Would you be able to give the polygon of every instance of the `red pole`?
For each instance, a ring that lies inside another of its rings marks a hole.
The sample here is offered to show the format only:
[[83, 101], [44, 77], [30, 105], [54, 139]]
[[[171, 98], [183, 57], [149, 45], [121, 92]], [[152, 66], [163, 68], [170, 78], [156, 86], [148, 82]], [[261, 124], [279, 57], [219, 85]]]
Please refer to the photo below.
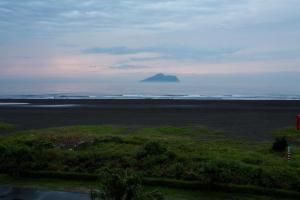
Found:
[[300, 130], [300, 113], [297, 117], [297, 130]]

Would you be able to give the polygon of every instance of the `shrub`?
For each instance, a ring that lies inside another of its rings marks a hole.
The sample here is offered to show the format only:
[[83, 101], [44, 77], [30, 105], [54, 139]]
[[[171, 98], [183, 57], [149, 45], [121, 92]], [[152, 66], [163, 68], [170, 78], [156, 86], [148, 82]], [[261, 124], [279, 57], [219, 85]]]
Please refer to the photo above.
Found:
[[148, 154], [155, 155], [161, 154], [167, 151], [168, 150], [159, 143], [157, 142], [150, 142], [146, 144], [144, 149]]
[[144, 147], [142, 151], [138, 152], [137, 157], [140, 158], [146, 157], [150, 155], [159, 155], [164, 153], [167, 152], [167, 149], [159, 143], [154, 141], [150, 142], [148, 142]]
[[163, 195], [155, 191], [151, 192], [146, 192], [142, 189], [141, 182], [142, 184], [141, 177], [136, 174], [131, 173], [127, 171], [117, 170], [110, 170], [106, 169], [100, 176], [102, 183], [101, 190], [91, 190], [91, 199], [94, 200], [162, 200], [164, 199]]
[[42, 139], [38, 138], [38, 139], [27, 140], [23, 141], [24, 144], [33, 149], [40, 150], [42, 150], [54, 148], [54, 147], [53, 143], [44, 139]]
[[0, 166], [0, 170], [1, 172], [5, 172], [15, 176], [19, 176], [20, 172], [27, 169], [30, 169], [33, 163], [34, 159], [34, 155], [32, 151], [31, 152], [29, 148], [21, 146], [1, 146], [0, 149], [1, 156], [0, 159], [1, 164]]
[[126, 143], [121, 137], [115, 136], [104, 136], [106, 137], [97, 138], [94, 140], [94, 144], [108, 143], [112, 143], [121, 144]]
[[[170, 168], [171, 165], [178, 160], [178, 155], [173, 152], [169, 151], [163, 146], [160, 143], [156, 142], [150, 142], [145, 145], [143, 149], [137, 153], [136, 157], [137, 161], [136, 163], [136, 167], [144, 172], [145, 175], [158, 177], [163, 176], [172, 177], [172, 174], [170, 174], [170, 170], [173, 171], [175, 170]], [[175, 172], [173, 176], [177, 176], [180, 172], [179, 173]]]
[[184, 165], [185, 164], [181, 162], [177, 162], [175, 163], [169, 167], [168, 172], [169, 175], [170, 173], [171, 177], [175, 177], [176, 179], [180, 179], [185, 170]]
[[288, 145], [288, 143], [285, 137], [280, 137], [282, 138], [276, 138], [276, 139], [273, 144], [272, 149], [274, 151], [280, 152], [285, 151]]
[[220, 160], [213, 160], [202, 164], [202, 169], [200, 175], [205, 177], [204, 178], [206, 179], [213, 184], [220, 183], [229, 183], [236, 184], [249, 185], [256, 184], [255, 182], [260, 179], [260, 172], [259, 168], [236, 161], [219, 159]]
[[81, 149], [91, 144], [93, 144], [94, 140], [94, 138], [90, 137], [80, 134], [71, 134], [73, 135], [69, 135], [51, 136], [49, 139], [54, 146], [61, 149]]

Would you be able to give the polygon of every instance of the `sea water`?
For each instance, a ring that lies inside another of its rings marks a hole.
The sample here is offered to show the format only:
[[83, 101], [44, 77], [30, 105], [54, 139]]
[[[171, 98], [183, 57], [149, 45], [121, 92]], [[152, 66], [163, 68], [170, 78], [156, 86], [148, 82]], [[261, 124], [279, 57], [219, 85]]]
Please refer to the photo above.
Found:
[[275, 85], [235, 84], [214, 84], [208, 83], [206, 84], [194, 82], [166, 83], [142, 83], [138, 82], [110, 83], [84, 83], [79, 83], [24, 83], [20, 84], [14, 83], [0, 85], [0, 98], [3, 99], [185, 99], [208, 100], [300, 100], [300, 88], [287, 85]]

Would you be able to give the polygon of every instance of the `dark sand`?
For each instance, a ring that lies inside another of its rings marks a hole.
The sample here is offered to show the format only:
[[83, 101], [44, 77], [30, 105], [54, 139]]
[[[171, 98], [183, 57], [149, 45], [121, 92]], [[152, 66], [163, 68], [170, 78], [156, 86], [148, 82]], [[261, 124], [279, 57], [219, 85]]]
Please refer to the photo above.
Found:
[[[300, 101], [251, 101], [231, 100], [217, 101], [211, 100], [207, 101], [185, 100], [0, 100], [0, 121], [3, 121], [19, 125], [19, 129], [33, 129], [40, 128], [82, 124], [107, 124], [148, 126], [173, 125], [177, 126], [198, 124], [206, 126], [210, 128], [224, 130], [230, 135], [246, 137], [250, 139], [272, 139], [270, 132], [272, 131], [290, 126], [295, 126], [296, 115], [300, 113]], [[3, 105], [2, 102], [26, 102], [30, 105]], [[60, 105], [56, 108], [55, 105]]]

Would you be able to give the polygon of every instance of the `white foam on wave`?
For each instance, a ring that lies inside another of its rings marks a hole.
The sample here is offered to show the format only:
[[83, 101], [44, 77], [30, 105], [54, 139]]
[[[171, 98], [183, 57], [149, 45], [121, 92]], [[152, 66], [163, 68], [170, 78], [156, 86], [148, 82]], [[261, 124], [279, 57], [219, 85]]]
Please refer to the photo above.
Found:
[[31, 105], [30, 107], [46, 108], [64, 108], [73, 107], [80, 106], [76, 104], [56, 104], [54, 105]]
[[[65, 94], [59, 94], [51, 95], [53, 94], [37, 95], [21, 95], [9, 96], [8, 99], [54, 99], [52, 100], [59, 99], [163, 99], [196, 100], [300, 100], [300, 95], [293, 95], [271, 94], [254, 95], [236, 94], [217, 94], [213, 95], [201, 94], [138, 94], [128, 94], [123, 94], [101, 95], [87, 95]], [[25, 105], [28, 103], [0, 103], [0, 105]], [[4, 99], [6, 97], [0, 96], [0, 99]]]
[[107, 99], [180, 99], [185, 100], [183, 99], [196, 100], [300, 100], [300, 95], [241, 95], [237, 94], [231, 95], [199, 95], [195, 94], [181, 95], [154, 95], [134, 94], [122, 94], [118, 95], [110, 95], [101, 97], [97, 97], [97, 98], [102, 99], [102, 98]]
[[84, 95], [73, 93], [75, 94], [69, 93], [71, 94], [58, 93], [56, 94], [37, 94], [19, 95], [0, 95], [0, 99], [36, 99], [40, 100], [39, 99], [43, 100], [43, 99], [47, 100], [64, 99], [94, 99], [98, 97], [94, 95]]
[[8, 106], [21, 105], [29, 105], [29, 103], [25, 103], [11, 102], [0, 102], [0, 106]]

